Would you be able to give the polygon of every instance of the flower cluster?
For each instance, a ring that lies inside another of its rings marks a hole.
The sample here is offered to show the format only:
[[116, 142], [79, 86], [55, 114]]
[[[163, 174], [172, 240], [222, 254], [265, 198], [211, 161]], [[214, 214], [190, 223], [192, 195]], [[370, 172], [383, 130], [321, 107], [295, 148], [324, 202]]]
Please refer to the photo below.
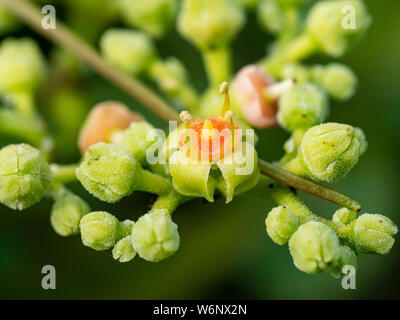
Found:
[[[154, 82], [164, 96], [180, 110], [179, 125], [164, 139], [157, 141], [157, 130], [140, 115], [121, 102], [105, 101], [94, 106], [80, 128], [77, 143], [83, 159], [76, 165], [49, 164], [53, 144], [48, 130], [37, 113], [34, 101], [36, 91], [46, 77], [46, 65], [37, 45], [30, 39], [5, 39], [0, 45], [0, 92], [10, 103], [0, 110], [0, 133], [12, 134], [31, 144], [12, 144], [0, 150], [0, 202], [11, 208], [21, 210], [30, 207], [47, 195], [54, 199], [50, 220], [55, 231], [62, 236], [80, 235], [84, 245], [98, 251], [111, 250], [113, 258], [120, 262], [128, 262], [137, 255], [147, 261], [160, 262], [178, 251], [180, 240], [177, 224], [172, 220], [172, 213], [183, 203], [199, 197], [213, 203], [215, 195], [222, 195], [228, 204], [235, 196], [258, 187], [279, 205], [269, 212], [265, 221], [267, 233], [274, 243], [288, 246], [295, 266], [303, 272], [314, 273], [326, 270], [339, 278], [345, 265], [357, 266], [357, 254], [365, 252], [381, 254], [389, 253], [398, 227], [384, 215], [363, 213], [357, 217], [358, 207], [340, 208], [329, 221], [311, 212], [294, 191], [286, 186], [284, 176], [277, 182], [261, 173], [256, 147], [258, 140], [252, 128], [264, 129], [279, 126], [291, 135], [283, 147], [284, 155], [275, 164], [285, 173], [303, 177], [308, 183], [341, 181], [366, 152], [367, 142], [362, 129], [346, 124], [327, 122], [330, 110], [330, 98], [344, 102], [355, 94], [358, 79], [349, 67], [335, 62], [324, 65], [308, 65], [304, 60], [317, 53], [336, 58], [340, 57], [350, 50], [366, 31], [372, 21], [362, 0], [328, 0], [316, 2], [301, 0], [185, 0], [180, 4], [175, 0], [120, 0], [112, 4], [106, 22], [121, 17], [127, 27], [107, 29], [101, 36], [98, 46], [105, 62], [126, 75]], [[246, 22], [246, 10], [255, 10], [263, 29], [277, 37], [268, 56], [233, 73], [231, 43]], [[164, 58], [157, 50], [156, 40], [165, 35], [175, 21], [180, 35], [201, 51], [210, 86], [201, 94], [189, 81], [189, 73], [176, 57]], [[92, 211], [86, 201], [70, 191], [66, 184], [77, 179], [87, 192], [104, 202], [115, 203], [137, 191], [151, 193], [157, 197], [150, 210], [136, 220], [120, 220], [113, 214], [103, 211]], [[65, 53], [54, 58], [61, 70], [56, 76], [65, 76], [65, 70], [77, 77], [75, 64]], [[14, 19], [0, 6], [0, 33], [14, 28]], [[342, 27], [347, 22], [342, 9], [346, 6], [354, 9], [355, 28]], [[154, 151], [159, 162], [152, 162], [149, 155]], [[88, 3], [84, 12], [96, 9]], [[76, 17], [80, 27], [83, 20]], [[230, 93], [227, 81], [232, 83]]]

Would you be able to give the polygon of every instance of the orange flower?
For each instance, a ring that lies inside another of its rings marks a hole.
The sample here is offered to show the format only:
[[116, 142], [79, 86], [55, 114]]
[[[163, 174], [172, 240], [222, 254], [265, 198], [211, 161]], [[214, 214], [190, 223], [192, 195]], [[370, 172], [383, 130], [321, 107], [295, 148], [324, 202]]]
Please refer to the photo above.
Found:
[[98, 104], [91, 110], [81, 131], [78, 140], [78, 145], [82, 154], [92, 145], [101, 142], [109, 143], [114, 132], [128, 128], [131, 122], [138, 122], [144, 120], [143, 116], [130, 110], [127, 106], [119, 102], [113, 101], [107, 101]]

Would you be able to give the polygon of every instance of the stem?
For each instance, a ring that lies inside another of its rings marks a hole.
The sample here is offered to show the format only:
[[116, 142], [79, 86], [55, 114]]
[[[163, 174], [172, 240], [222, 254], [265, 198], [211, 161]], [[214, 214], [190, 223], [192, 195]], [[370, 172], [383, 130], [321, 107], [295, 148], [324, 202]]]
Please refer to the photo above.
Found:
[[231, 73], [231, 55], [230, 48], [226, 46], [214, 49], [209, 49], [201, 50], [203, 57], [204, 62], [209, 80], [210, 87], [217, 87], [226, 81], [229, 81]]
[[61, 23], [57, 21], [56, 29], [44, 29], [41, 24], [43, 16], [36, 6], [27, 2], [19, 0], [0, 0], [0, 2], [6, 8], [24, 21], [39, 33], [79, 58], [90, 66], [106, 78], [146, 106], [156, 114], [167, 121], [178, 117], [176, 111], [171, 108], [162, 100], [149, 89], [138, 81], [127, 74], [119, 71], [104, 61], [98, 53], [89, 45], [78, 37]]
[[361, 210], [361, 207], [359, 203], [349, 197], [329, 188], [319, 184], [300, 177], [293, 174], [267, 162], [263, 160], [259, 159], [259, 165], [261, 172], [274, 180], [286, 185], [294, 188], [308, 193], [329, 201], [357, 212]]
[[157, 174], [147, 170], [143, 169], [141, 171], [141, 176], [140, 185], [135, 189], [138, 191], [142, 191], [159, 195], [165, 195], [170, 193], [173, 188], [170, 180]]
[[[39, 33], [70, 52], [81, 60], [89, 65], [96, 70], [111, 82], [118, 86], [166, 121], [178, 119], [178, 113], [164, 102], [152, 91], [138, 81], [126, 74], [117, 70], [108, 64], [97, 54], [95, 50], [80, 39], [59, 22], [57, 22], [57, 29], [53, 30], [46, 30], [42, 28], [41, 23], [43, 17], [38, 9], [32, 4], [19, 0], [0, 0], [1, 4], [24, 21]], [[355, 200], [323, 186], [296, 176], [276, 167], [263, 160], [259, 160], [259, 164], [262, 173], [282, 183], [356, 211], [359, 211], [361, 207]], [[303, 55], [308, 51], [310, 51], [311, 43], [307, 43], [303, 38], [303, 43], [301, 47], [302, 40], [297, 43], [295, 47], [303, 48]], [[221, 64], [226, 66], [220, 70], [227, 70], [227, 63], [225, 59]], [[206, 59], [215, 62], [216, 57]], [[220, 71], [220, 74], [228, 72], [226, 71]], [[224, 57], [221, 53], [220, 57]]]
[[58, 182], [61, 183], [66, 183], [71, 182], [77, 180], [75, 173], [75, 171], [78, 166], [77, 164], [68, 165], [64, 165], [52, 164], [50, 166], [53, 176], [53, 180]]
[[175, 191], [174, 190], [168, 194], [158, 197], [156, 201], [154, 203], [151, 210], [148, 212], [151, 213], [156, 212], [163, 209], [163, 213], [170, 217], [172, 213], [173, 213], [182, 201], [184, 197]]

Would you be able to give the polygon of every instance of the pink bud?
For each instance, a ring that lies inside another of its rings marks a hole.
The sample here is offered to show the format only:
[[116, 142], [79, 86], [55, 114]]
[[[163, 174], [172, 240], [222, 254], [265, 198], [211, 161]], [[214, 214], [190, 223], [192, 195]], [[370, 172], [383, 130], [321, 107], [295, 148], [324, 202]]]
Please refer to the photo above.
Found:
[[234, 91], [238, 102], [242, 111], [244, 118], [252, 125], [259, 128], [265, 128], [273, 126], [277, 124], [277, 120], [276, 116], [278, 107], [277, 105], [277, 101], [269, 101], [265, 98], [264, 93], [265, 89], [270, 85], [274, 83], [273, 79], [267, 75], [263, 68], [255, 65], [248, 65], [240, 70], [236, 77], [234, 84]]

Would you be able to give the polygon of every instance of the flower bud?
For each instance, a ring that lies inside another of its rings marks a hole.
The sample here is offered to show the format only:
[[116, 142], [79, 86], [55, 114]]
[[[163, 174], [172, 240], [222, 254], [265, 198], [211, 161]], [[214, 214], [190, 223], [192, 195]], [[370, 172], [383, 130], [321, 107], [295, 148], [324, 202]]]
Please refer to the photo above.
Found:
[[332, 276], [339, 278], [343, 275], [342, 270], [344, 266], [353, 266], [356, 270], [357, 268], [357, 258], [356, 254], [353, 250], [346, 246], [340, 246], [339, 252], [339, 256], [333, 263], [329, 270]]
[[69, 191], [62, 191], [61, 195], [57, 196], [56, 200], [52, 208], [50, 220], [53, 228], [59, 235], [63, 236], [67, 236], [74, 235], [79, 233], [79, 226], [81, 218], [86, 214], [90, 212], [90, 208], [88, 204], [82, 199], [78, 196]]
[[261, 0], [258, 5], [257, 16], [258, 14], [258, 20], [262, 27], [267, 31], [273, 34], [277, 34], [281, 31], [284, 26], [284, 13], [282, 9], [279, 5], [276, 0]]
[[283, 94], [279, 101], [279, 110], [277, 116], [279, 124], [285, 129], [291, 132], [295, 131], [297, 129], [307, 129], [324, 121], [327, 116], [328, 110], [328, 102], [325, 93], [317, 86], [311, 83], [303, 83], [294, 86]]
[[117, 134], [113, 138], [113, 143], [122, 145], [128, 149], [132, 154], [136, 160], [141, 161], [145, 160], [147, 148], [154, 142], [147, 139], [147, 134], [155, 128], [152, 125], [145, 121], [135, 122], [131, 123], [129, 128]]
[[285, 79], [292, 79], [297, 83], [302, 83], [308, 81], [310, 77], [310, 73], [307, 67], [298, 63], [289, 63], [284, 66], [284, 67], [282, 71], [282, 77]]
[[113, 203], [118, 201], [132, 192], [135, 186], [135, 180], [140, 169], [139, 166], [129, 150], [122, 146], [102, 143], [98, 143], [90, 147], [84, 156], [82, 162], [76, 171], [76, 176], [86, 190], [96, 197], [106, 202]]
[[160, 213], [148, 213], [138, 219], [138, 220], [134, 226], [132, 234], [132, 239], [133, 247], [142, 259], [153, 262], [158, 262], [169, 257], [177, 251], [180, 240], [178, 232], [177, 225], [173, 222], [171, 218]]
[[269, 212], [265, 221], [267, 233], [274, 242], [280, 245], [283, 245], [288, 242], [293, 233], [296, 231], [300, 224], [299, 220], [295, 214], [286, 206], [279, 206], [274, 208]]
[[342, 227], [349, 224], [356, 219], [356, 215], [357, 215], [355, 211], [345, 208], [340, 208], [342, 209], [338, 209], [334, 214], [332, 218], [332, 222], [339, 227]]
[[100, 211], [89, 213], [82, 217], [80, 224], [80, 228], [82, 241], [84, 245], [89, 247], [95, 250], [100, 251], [104, 250], [111, 249], [120, 238], [120, 224], [117, 218], [109, 213]]
[[123, 237], [130, 236], [132, 233], [133, 227], [135, 223], [134, 221], [127, 219], [120, 223], [121, 232], [121, 236]]
[[344, 65], [337, 63], [332, 63], [324, 67], [322, 66], [316, 66], [312, 68], [312, 74], [313, 80], [319, 84], [328, 92], [330, 96], [340, 101], [345, 101], [349, 99], [354, 95], [357, 84], [357, 79], [355, 75], [352, 70], [348, 67]]
[[142, 121], [144, 118], [140, 114], [133, 112], [124, 104], [114, 101], [107, 101], [98, 104], [91, 110], [80, 133], [78, 141], [79, 148], [82, 154], [88, 149], [88, 147], [99, 142], [111, 142], [113, 134], [121, 130], [127, 129], [132, 122]]
[[325, 123], [311, 128], [304, 134], [299, 151], [301, 164], [311, 178], [317, 180], [331, 182], [335, 182], [340, 180], [346, 176], [346, 175], [358, 161], [361, 154], [362, 146], [359, 135], [352, 126], [336, 123]]
[[178, 0], [148, 0], [144, 1], [130, 0], [118, 0], [120, 11], [126, 23], [132, 27], [138, 28], [151, 35], [158, 38], [164, 35], [172, 24], [176, 14], [178, 2]]
[[355, 245], [356, 249], [362, 252], [370, 252], [382, 254], [387, 254], [392, 247], [395, 241], [393, 237], [397, 232], [398, 230], [397, 226], [388, 218], [382, 215], [376, 214], [363, 214], [354, 221], [352, 223], [350, 235], [350, 240]]
[[128, 29], [108, 29], [102, 36], [100, 42], [100, 46], [103, 57], [111, 64], [120, 69], [133, 75], [137, 75], [147, 70], [156, 57], [155, 49], [151, 38], [145, 33]]
[[206, 0], [185, 0], [178, 19], [178, 30], [183, 36], [194, 43], [201, 48], [213, 48], [223, 46], [230, 42], [231, 40], [241, 28], [244, 23], [245, 17], [244, 12], [240, 5], [235, 2], [237, 1], [225, 0], [212, 1]]
[[322, 50], [327, 54], [336, 57], [341, 56], [348, 51], [363, 34], [371, 23], [371, 18], [363, 1], [355, 0], [341, 0], [337, 1], [330, 0], [316, 3], [313, 7], [307, 19], [307, 32], [319, 45]]
[[130, 235], [123, 238], [116, 243], [112, 251], [113, 258], [121, 263], [128, 262], [133, 259], [136, 255], [136, 251], [134, 249], [132, 245], [131, 237]]
[[43, 82], [45, 75], [45, 62], [39, 47], [33, 40], [28, 38], [18, 39], [9, 38], [2, 41], [0, 47], [0, 74], [2, 75], [0, 78], [0, 91], [33, 90]]
[[292, 236], [289, 241], [289, 247], [295, 266], [300, 270], [309, 273], [317, 273], [326, 269], [335, 261], [339, 258], [340, 252], [340, 246], [338, 238], [335, 232], [329, 227], [322, 223], [314, 221], [301, 225], [298, 229]]
[[277, 109], [277, 105], [275, 101], [268, 101], [264, 96], [263, 91], [269, 86], [274, 83], [273, 79], [267, 75], [261, 67], [253, 65], [250, 65], [243, 68], [237, 75], [233, 87], [234, 99], [239, 107], [239, 111], [242, 113], [244, 118], [252, 125], [259, 128], [267, 128], [276, 125], [277, 121], [276, 117]]
[[48, 164], [43, 154], [38, 150], [27, 144], [15, 144], [4, 147], [0, 151], [0, 202], [13, 209], [22, 210], [27, 208], [40, 201], [49, 187], [51, 182], [51, 172]]

